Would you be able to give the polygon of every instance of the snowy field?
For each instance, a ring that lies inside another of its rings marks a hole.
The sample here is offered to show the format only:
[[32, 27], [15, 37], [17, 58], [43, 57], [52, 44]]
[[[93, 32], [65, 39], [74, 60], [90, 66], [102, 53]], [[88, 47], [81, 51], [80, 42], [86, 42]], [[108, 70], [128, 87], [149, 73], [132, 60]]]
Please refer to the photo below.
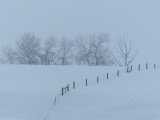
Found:
[[[112, 67], [99, 67], [77, 66], [29, 66], [1, 65], [0, 69], [0, 120], [68, 120], [160, 120], [160, 70], [158, 67], [155, 71], [152, 67], [149, 70], [145, 70], [145, 66], [143, 66], [143, 70], [139, 71], [137, 70], [137, 66], [133, 68], [133, 72], [129, 73], [126, 73], [126, 68]], [[68, 83], [71, 86], [70, 91], [61, 96], [61, 90], [62, 86], [66, 86]], [[74, 91], [72, 88], [72, 82], [76, 80], [76, 88]], [[54, 98], [59, 96], [58, 101], [54, 107], [53, 102]], [[116, 75], [117, 70], [120, 70], [120, 75], [118, 78]], [[85, 86], [85, 81], [86, 77], [88, 80], [88, 87]], [[97, 85], [96, 80], [98, 75], [100, 81]], [[106, 77], [107, 71], [109, 74], [109, 78], [107, 81]]]

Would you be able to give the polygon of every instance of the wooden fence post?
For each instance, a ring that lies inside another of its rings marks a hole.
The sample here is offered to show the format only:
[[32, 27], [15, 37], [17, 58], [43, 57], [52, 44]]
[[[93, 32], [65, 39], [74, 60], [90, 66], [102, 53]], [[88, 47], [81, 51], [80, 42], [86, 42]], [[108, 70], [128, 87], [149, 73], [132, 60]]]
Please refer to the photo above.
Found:
[[62, 97], [64, 94], [64, 88], [62, 86]]
[[130, 73], [132, 70], [132, 64], [131, 66]]
[[107, 72], [107, 80], [109, 76]]
[[75, 81], [73, 81], [73, 89], [75, 89]]
[[88, 85], [87, 78], [86, 80], [86, 87]]
[[146, 69], [148, 69], [148, 63], [146, 63]]
[[138, 69], [140, 72], [140, 65], [139, 63]]
[[127, 67], [127, 73], [129, 73], [129, 67]]
[[119, 69], [117, 72], [117, 76], [119, 76]]
[[154, 64], [154, 69], [156, 69], [156, 64]]
[[69, 85], [68, 83], [67, 89], [69, 92]]
[[65, 93], [67, 90], [67, 85], [65, 88]]
[[99, 83], [99, 77], [97, 77], [97, 83]]

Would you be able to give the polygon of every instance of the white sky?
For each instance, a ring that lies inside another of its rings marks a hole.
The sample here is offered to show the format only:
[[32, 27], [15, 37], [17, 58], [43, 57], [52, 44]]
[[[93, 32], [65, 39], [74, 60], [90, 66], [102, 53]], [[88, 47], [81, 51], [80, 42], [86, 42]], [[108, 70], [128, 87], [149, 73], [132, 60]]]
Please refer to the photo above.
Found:
[[115, 42], [119, 36], [126, 36], [128, 40], [131, 40], [135, 46], [133, 48], [140, 48], [139, 56], [137, 57], [137, 61], [152, 62], [160, 62], [160, 55], [157, 54], [160, 50], [159, 44], [160, 44], [160, 0], [0, 0], [0, 46], [3, 46], [7, 44], [13, 44], [15, 40], [19, 38], [23, 33], [28, 32], [32, 32], [42, 39], [44, 39], [51, 35], [59, 37], [66, 35], [72, 37], [79, 33], [90, 34], [90, 33], [109, 32], [111, 36], [111, 41]]

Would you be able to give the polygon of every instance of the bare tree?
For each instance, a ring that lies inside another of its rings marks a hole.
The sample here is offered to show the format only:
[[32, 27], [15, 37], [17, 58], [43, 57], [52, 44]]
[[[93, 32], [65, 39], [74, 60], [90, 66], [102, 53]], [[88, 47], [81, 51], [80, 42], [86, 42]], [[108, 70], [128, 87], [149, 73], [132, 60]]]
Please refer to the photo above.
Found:
[[85, 36], [79, 35], [76, 39], [76, 44], [75, 44], [77, 48], [76, 60], [78, 64], [86, 64], [94, 66], [103, 65], [112, 65], [114, 64], [114, 60], [112, 58], [112, 54], [109, 48], [109, 43], [110, 39], [108, 34], [104, 33], [101, 33], [97, 35], [95, 34], [89, 36]]
[[95, 65], [93, 66], [102, 65], [112, 65], [114, 63], [113, 59], [111, 59], [112, 57], [111, 53], [112, 54], [109, 48], [109, 43], [110, 39], [108, 34], [104, 33], [101, 33], [97, 35], [91, 35], [90, 38], [90, 52], [89, 57], [90, 65]]
[[120, 57], [114, 57], [118, 65], [122, 66], [125, 65], [123, 66], [128, 66], [129, 64], [133, 62], [133, 61], [137, 55], [138, 53], [138, 48], [134, 53], [132, 48], [132, 44], [130, 41], [128, 44], [126, 40], [125, 42], [125, 38], [121, 39], [123, 38], [119, 38], [118, 43], [118, 51], [117, 49], [119, 56]]
[[107, 65], [107, 66], [116, 64], [115, 63], [112, 53], [110, 50], [109, 45], [110, 39], [108, 34], [106, 33], [94, 34], [86, 36], [82, 35], [77, 35], [79, 36], [75, 37], [75, 42], [74, 42], [66, 37], [64, 37], [60, 40], [58, 41], [55, 37], [51, 36], [46, 40], [44, 42], [43, 47], [40, 40], [33, 34], [29, 33], [26, 33], [21, 36], [19, 40], [16, 41], [16, 48], [15, 50], [8, 46], [2, 50], [3, 55], [1, 59], [0, 57], [0, 62], [4, 64], [16, 64], [14, 63], [21, 64], [26, 64], [35, 65], [37, 64], [48, 65], [52, 64], [57, 65], [69, 65], [75, 63], [82, 65], [98, 66]]
[[80, 34], [76, 37], [75, 38], [75, 42], [74, 46], [76, 47], [76, 54], [75, 52], [76, 56], [75, 60], [76, 58], [76, 63], [79, 64], [83, 64], [87, 65], [89, 62], [88, 61], [88, 57], [90, 52], [89, 47], [87, 41], [88, 43], [88, 41], [87, 37]]
[[44, 43], [43, 49], [42, 47], [40, 54], [39, 52], [38, 56], [39, 56], [41, 60], [41, 64], [43, 65], [56, 64], [54, 63], [55, 49], [57, 45], [57, 41], [55, 37], [51, 36], [49, 37], [48, 38]]
[[56, 64], [61, 65], [67, 65], [72, 64], [73, 60], [73, 55], [74, 57], [73, 50], [73, 42], [66, 37], [64, 37], [59, 41], [58, 48], [57, 49], [54, 58], [55, 56], [54, 60]]
[[8, 45], [2, 49], [2, 54], [0, 60], [1, 63], [6, 64], [13, 64], [17, 63], [17, 52], [10, 46]]
[[41, 44], [39, 39], [37, 38], [36, 37], [34, 34], [29, 33], [25, 33], [25, 34], [21, 36], [21, 37], [16, 43], [17, 48], [18, 62], [21, 64], [39, 64], [39, 56], [37, 56], [39, 53], [41, 49]]

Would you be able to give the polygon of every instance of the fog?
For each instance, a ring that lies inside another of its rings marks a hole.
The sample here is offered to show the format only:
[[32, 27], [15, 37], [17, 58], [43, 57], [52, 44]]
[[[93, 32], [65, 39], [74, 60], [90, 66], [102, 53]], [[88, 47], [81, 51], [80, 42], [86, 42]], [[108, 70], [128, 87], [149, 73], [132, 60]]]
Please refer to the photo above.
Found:
[[160, 62], [160, 55], [158, 54], [160, 41], [160, 11], [159, 4], [160, 6], [160, 1], [156, 0], [0, 0], [0, 47], [4, 46], [7, 44], [14, 44], [15, 40], [19, 38], [23, 33], [28, 32], [35, 33], [41, 40], [46, 39], [50, 35], [58, 37], [67, 36], [72, 38], [79, 33], [86, 34], [105, 32], [109, 33], [111, 37], [111, 43], [113, 48], [115, 47], [114, 45], [119, 37], [125, 37], [128, 41], [132, 41], [134, 49], [139, 48], [139, 53], [135, 61], [136, 63], [141, 62]]

